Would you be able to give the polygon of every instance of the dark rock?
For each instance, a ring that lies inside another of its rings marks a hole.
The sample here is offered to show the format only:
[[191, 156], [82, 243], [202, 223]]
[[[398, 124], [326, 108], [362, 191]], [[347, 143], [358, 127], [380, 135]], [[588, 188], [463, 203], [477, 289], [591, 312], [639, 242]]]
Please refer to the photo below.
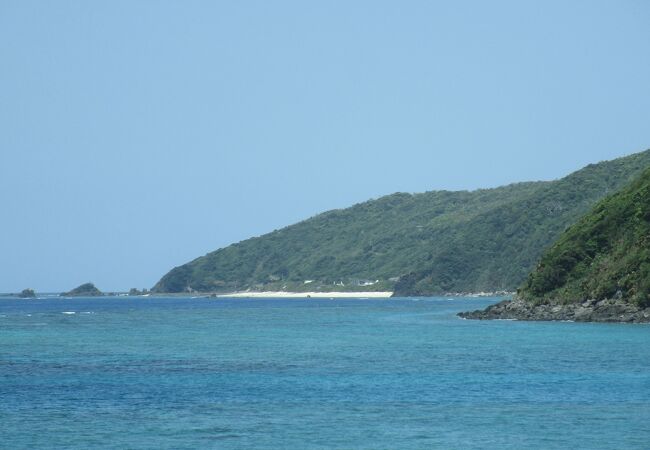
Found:
[[36, 296], [35, 291], [32, 289], [24, 289], [19, 295], [18, 293], [18, 297], [23, 298], [35, 298]]
[[506, 300], [490, 306], [484, 310], [478, 310], [471, 312], [462, 312], [457, 315], [465, 319], [487, 320], [506, 319], [528, 321], [565, 321], [588, 322], [616, 322], [639, 323], [650, 323], [650, 308], [643, 308], [619, 299], [610, 299], [599, 301], [587, 301], [577, 304], [552, 304], [548, 303], [536, 304], [516, 298], [512, 300]]

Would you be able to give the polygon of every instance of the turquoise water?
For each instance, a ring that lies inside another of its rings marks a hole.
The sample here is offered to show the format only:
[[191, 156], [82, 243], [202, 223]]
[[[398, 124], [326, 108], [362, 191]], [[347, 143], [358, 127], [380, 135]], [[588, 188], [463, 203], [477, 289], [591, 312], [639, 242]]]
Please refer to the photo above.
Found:
[[161, 298], [104, 298], [96, 299], [0, 300], [0, 448], [113, 448], [408, 449], [561, 448], [614, 449], [650, 447], [650, 326], [640, 325], [556, 323], [484, 322], [466, 321], [454, 317], [458, 311], [483, 307], [498, 299], [272, 300]]

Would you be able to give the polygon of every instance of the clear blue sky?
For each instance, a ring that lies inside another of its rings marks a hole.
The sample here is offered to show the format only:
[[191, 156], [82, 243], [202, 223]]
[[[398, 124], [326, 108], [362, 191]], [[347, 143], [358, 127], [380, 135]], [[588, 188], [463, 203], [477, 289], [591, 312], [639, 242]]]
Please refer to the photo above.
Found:
[[167, 270], [220, 247], [285, 226], [315, 214], [393, 192], [491, 187], [516, 181], [558, 178], [589, 163], [650, 148], [650, 2], [643, 0], [595, 1], [135, 1], [0, 1], [0, 204], [3, 212], [0, 239], [0, 293], [30, 287], [43, 291], [62, 291], [91, 280], [103, 291], [152, 286]]

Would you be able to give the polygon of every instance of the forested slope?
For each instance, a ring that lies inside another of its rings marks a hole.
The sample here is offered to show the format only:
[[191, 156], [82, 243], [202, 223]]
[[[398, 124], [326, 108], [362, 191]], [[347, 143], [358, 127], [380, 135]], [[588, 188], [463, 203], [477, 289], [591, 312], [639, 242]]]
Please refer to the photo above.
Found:
[[153, 287], [156, 292], [215, 291], [230, 291], [250, 289], [323, 290], [396, 290], [397, 295], [421, 295], [448, 292], [510, 290], [520, 285], [546, 248], [569, 226], [601, 199], [629, 182], [650, 165], [650, 150], [616, 160], [594, 164], [557, 181], [519, 183], [498, 188], [472, 191], [435, 191], [417, 194], [397, 193], [339, 210], [329, 211], [288, 227], [220, 249], [171, 270]]

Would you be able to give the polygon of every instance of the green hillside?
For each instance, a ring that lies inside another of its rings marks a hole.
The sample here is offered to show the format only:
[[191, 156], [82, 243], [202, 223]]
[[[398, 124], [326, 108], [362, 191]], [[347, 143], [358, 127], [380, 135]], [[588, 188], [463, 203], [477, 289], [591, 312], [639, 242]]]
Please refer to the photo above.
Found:
[[589, 210], [596, 202], [629, 182], [650, 165], [650, 150], [613, 161], [594, 164], [557, 181], [520, 183], [494, 189], [455, 192], [437, 191], [415, 194], [397, 193], [340, 210], [329, 211], [294, 225], [220, 249], [170, 271], [153, 288], [156, 292], [229, 291], [249, 289], [326, 290], [396, 290], [397, 295], [420, 295], [447, 292], [512, 290], [523, 282], [547, 246], [557, 239], [564, 229]]
[[560, 238], [543, 256], [536, 270], [532, 272], [519, 292], [519, 298], [539, 303], [580, 303], [586, 300], [599, 300], [619, 298], [642, 307], [650, 307], [650, 170], [646, 170], [637, 180], [621, 191], [603, 200], [589, 213], [568, 229]]

